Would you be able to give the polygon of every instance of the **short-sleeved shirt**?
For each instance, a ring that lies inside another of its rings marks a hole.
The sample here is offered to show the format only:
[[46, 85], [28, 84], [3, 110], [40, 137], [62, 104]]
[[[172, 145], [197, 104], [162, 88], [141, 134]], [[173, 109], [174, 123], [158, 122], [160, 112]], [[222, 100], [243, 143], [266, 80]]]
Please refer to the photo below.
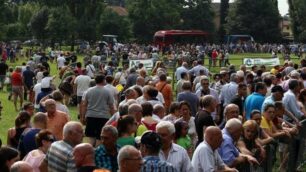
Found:
[[102, 118], [109, 119], [111, 115], [110, 112], [110, 106], [113, 106], [114, 102], [114, 99], [110, 92], [105, 88], [101, 86], [94, 86], [96, 87], [89, 88], [87, 92], [84, 93], [83, 101], [84, 100], [88, 101], [87, 102], [87, 106], [86, 117], [98, 118]]
[[111, 172], [116, 172], [118, 169], [117, 157], [120, 147], [119, 145], [116, 145], [117, 150], [117, 154], [113, 156], [108, 153], [107, 152], [104, 146], [105, 145], [100, 145], [96, 148], [95, 153], [95, 160], [96, 166], [100, 168], [104, 168], [113, 171]]
[[188, 149], [192, 147], [192, 143], [190, 138], [187, 134], [185, 137], [181, 137], [176, 140], [176, 143], [186, 149]]
[[167, 158], [165, 155], [163, 151], [161, 150], [159, 154], [159, 158], [163, 161], [166, 161], [174, 166], [178, 172], [188, 172], [192, 171], [192, 167], [191, 164], [190, 159], [186, 150], [182, 147], [174, 143], [173, 142]]
[[23, 72], [24, 84], [29, 87], [33, 86], [34, 83], [33, 83], [35, 75], [34, 72], [28, 69], [29, 70], [26, 70]]
[[142, 159], [144, 159], [144, 163], [141, 170], [143, 172], [177, 172], [173, 165], [165, 161], [161, 161], [159, 157], [157, 156], [147, 156]]
[[47, 162], [48, 166], [48, 172], [76, 172], [77, 169], [76, 168], [74, 160], [73, 151], [73, 147], [66, 142], [64, 141], [59, 141], [52, 143], [52, 144], [49, 149], [44, 160], [45, 161]]
[[261, 122], [260, 127], [264, 129], [268, 129], [271, 133], [272, 132], [273, 122], [271, 121], [268, 122], [264, 116], [262, 116], [262, 118]]
[[135, 138], [132, 136], [128, 136], [130, 137], [121, 137], [117, 139], [117, 144], [121, 147], [122, 147], [126, 145], [130, 145], [134, 146], [135, 144]]
[[224, 168], [225, 165], [219, 154], [217, 150], [212, 150], [211, 146], [206, 142], [205, 141], [201, 143], [200, 143], [194, 152], [192, 159], [192, 164], [194, 172], [212, 172], [217, 171]]
[[261, 111], [263, 102], [264, 102], [265, 98], [262, 94], [255, 92], [254, 93], [248, 96], [245, 101], [245, 110], [246, 114], [245, 115], [247, 120], [251, 119], [250, 118], [251, 113], [253, 110], [257, 110]]
[[42, 129], [35, 128], [31, 128], [26, 131], [23, 132], [20, 138], [18, 146], [18, 150], [20, 151], [21, 157], [24, 157], [26, 154], [35, 149], [37, 149], [37, 146], [35, 140], [36, 133], [37, 134]]
[[22, 86], [23, 84], [22, 77], [21, 73], [17, 72], [13, 72], [11, 76], [11, 82], [12, 86]]
[[84, 92], [89, 88], [91, 79], [89, 76], [85, 75], [80, 75], [76, 77], [74, 81], [74, 84], [78, 85], [77, 86], [77, 96], [83, 96]]
[[55, 115], [51, 117], [49, 114], [47, 117], [47, 129], [48, 129], [52, 132], [56, 139], [57, 140], [62, 140], [63, 138], [63, 129], [65, 124], [69, 121], [69, 117], [66, 113], [59, 111], [56, 110]]
[[233, 140], [232, 138], [226, 129], [223, 129], [222, 131], [223, 141], [218, 151], [223, 161], [226, 165], [230, 166], [239, 155], [239, 152], [235, 145]]

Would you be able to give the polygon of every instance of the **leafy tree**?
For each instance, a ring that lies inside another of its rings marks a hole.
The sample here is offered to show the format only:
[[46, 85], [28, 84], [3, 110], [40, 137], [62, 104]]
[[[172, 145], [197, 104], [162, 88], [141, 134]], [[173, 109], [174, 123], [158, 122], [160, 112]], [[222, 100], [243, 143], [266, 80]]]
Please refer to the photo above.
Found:
[[28, 25], [28, 24], [30, 21], [32, 16], [39, 11], [39, 5], [35, 3], [29, 3], [31, 2], [23, 4], [22, 4], [18, 6], [18, 25], [20, 26], [19, 31], [20, 35], [18, 36], [26, 37], [30, 37], [30, 31]]
[[228, 14], [229, 6], [229, 0], [221, 0], [220, 11], [220, 25], [219, 32], [220, 40], [222, 41], [226, 33], [225, 26], [226, 22], [226, 18]]
[[56, 7], [51, 9], [49, 13], [48, 20], [48, 24], [47, 22], [46, 29], [47, 29], [49, 34], [52, 41], [53, 44], [54, 42], [55, 41], [59, 41], [57, 42], [62, 43], [63, 40], [68, 40], [72, 33], [76, 24], [76, 22], [72, 15], [70, 13], [66, 6], [62, 6], [64, 7]]
[[29, 23], [29, 26], [32, 33], [36, 38], [42, 40], [44, 42], [47, 36], [47, 31], [46, 27], [48, 22], [49, 12], [49, 11], [48, 7], [45, 6], [41, 8], [37, 13], [33, 15]]
[[101, 14], [99, 28], [99, 33], [98, 38], [99, 37], [103, 34], [113, 34], [118, 35], [119, 39], [125, 41], [127, 41], [131, 36], [131, 25], [127, 17], [123, 16], [119, 16], [118, 14], [114, 12], [110, 9], [107, 9]]
[[184, 29], [198, 29], [203, 30], [209, 32], [212, 36], [215, 32], [215, 27], [213, 21], [214, 13], [212, 9], [211, 8], [211, 0], [184, 0], [182, 4], [182, 11], [181, 15], [182, 27]]
[[132, 30], [135, 36], [139, 41], [144, 42], [148, 42], [152, 41], [153, 34], [158, 30], [165, 29], [174, 29], [178, 27], [180, 23], [180, 4], [173, 0], [128, 0], [127, 5], [129, 13], [129, 17], [132, 23]]
[[306, 18], [305, 14], [306, 6], [306, 1], [302, 0], [288, 0], [289, 8], [289, 13], [291, 18], [292, 28], [295, 40], [297, 41], [306, 42]]
[[227, 20], [227, 24], [226, 25], [228, 34], [249, 34], [253, 36], [257, 42], [276, 42], [280, 41], [281, 35], [279, 24], [280, 18], [278, 9], [275, 5], [271, 0], [255, 0], [257, 1], [249, 0], [236, 0], [232, 7], [231, 6]]

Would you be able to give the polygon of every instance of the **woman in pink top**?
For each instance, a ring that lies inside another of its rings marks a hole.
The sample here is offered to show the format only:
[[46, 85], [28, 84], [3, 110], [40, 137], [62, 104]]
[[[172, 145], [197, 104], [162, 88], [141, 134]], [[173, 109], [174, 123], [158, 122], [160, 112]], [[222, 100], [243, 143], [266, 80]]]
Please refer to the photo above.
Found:
[[36, 136], [36, 144], [38, 147], [39, 148], [34, 150], [30, 152], [29, 152], [23, 160], [24, 161], [28, 163], [33, 167], [34, 171], [35, 172], [40, 172], [39, 167], [41, 163], [44, 159], [46, 155], [46, 153], [51, 145], [55, 140], [55, 139], [51, 132], [47, 130], [41, 130]]

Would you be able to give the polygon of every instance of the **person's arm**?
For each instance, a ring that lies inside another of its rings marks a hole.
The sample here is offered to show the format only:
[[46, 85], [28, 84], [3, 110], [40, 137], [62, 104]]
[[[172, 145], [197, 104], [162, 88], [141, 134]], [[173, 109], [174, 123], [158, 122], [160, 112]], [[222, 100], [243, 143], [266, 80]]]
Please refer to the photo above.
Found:
[[253, 156], [253, 153], [249, 150], [247, 148], [245, 144], [242, 140], [240, 140], [237, 142], [237, 146], [241, 153]]
[[280, 132], [273, 132], [272, 130], [272, 132], [268, 129], [267, 128], [263, 128], [263, 129], [267, 134], [268, 135], [271, 137], [276, 138], [278, 138], [282, 136], [286, 135], [286, 133], [282, 131]]
[[269, 136], [264, 130], [261, 130], [262, 134], [261, 132], [262, 138], [260, 138], [256, 139], [259, 144], [262, 145], [266, 145], [273, 141], [274, 139], [274, 138]]
[[292, 119], [293, 119], [296, 124], [299, 124], [299, 121], [291, 112], [286, 109], [285, 110], [285, 115]]
[[83, 125], [87, 124], [86, 123], [85, 115], [87, 110], [87, 106], [88, 104], [87, 100], [82, 100], [80, 106], [80, 120]]

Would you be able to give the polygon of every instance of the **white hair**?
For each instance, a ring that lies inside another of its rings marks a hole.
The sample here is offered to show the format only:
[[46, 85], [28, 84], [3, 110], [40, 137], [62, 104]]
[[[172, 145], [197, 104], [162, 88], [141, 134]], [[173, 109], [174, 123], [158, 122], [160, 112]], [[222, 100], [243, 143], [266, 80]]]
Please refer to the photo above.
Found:
[[240, 127], [242, 126], [242, 122], [238, 119], [237, 118], [233, 118], [229, 120], [228, 120], [225, 125], [226, 130], [227, 129], [231, 129], [235, 128]]
[[158, 123], [156, 127], [156, 130], [158, 130], [162, 128], [167, 128], [167, 130], [171, 133], [169, 134], [174, 134], [175, 133], [175, 129], [174, 124], [168, 121], [162, 121]]
[[123, 147], [119, 150], [117, 158], [118, 164], [120, 168], [121, 161], [125, 159], [129, 158], [132, 151], [138, 151], [135, 147], [130, 145], [127, 145]]
[[63, 131], [63, 136], [66, 137], [70, 134], [68, 133], [70, 133], [76, 129], [74, 128], [78, 125], [81, 126], [83, 125], [79, 122], [73, 121], [69, 121], [71, 122], [67, 122], [64, 126]]

